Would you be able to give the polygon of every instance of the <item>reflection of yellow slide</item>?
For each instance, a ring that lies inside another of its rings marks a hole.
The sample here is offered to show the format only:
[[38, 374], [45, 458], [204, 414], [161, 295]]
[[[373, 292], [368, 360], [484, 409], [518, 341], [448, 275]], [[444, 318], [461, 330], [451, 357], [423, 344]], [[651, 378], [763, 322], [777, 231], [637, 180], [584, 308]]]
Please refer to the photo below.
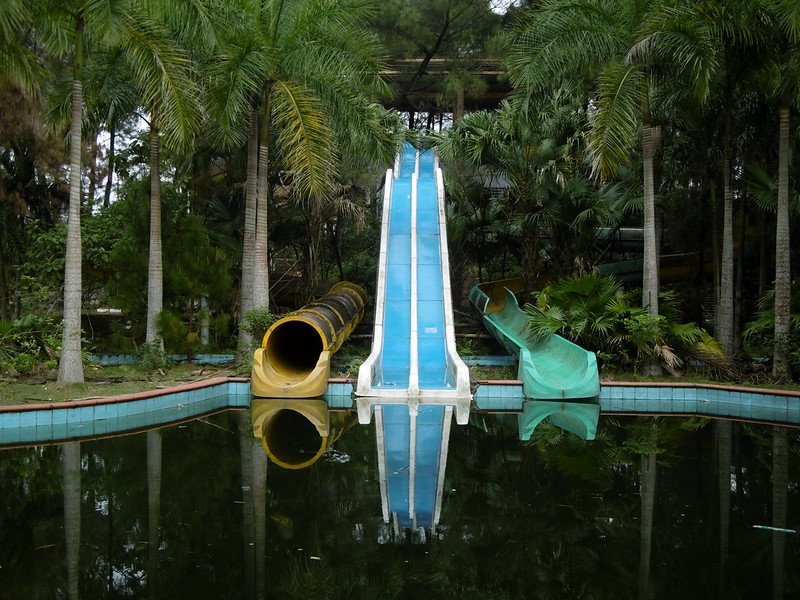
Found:
[[354, 415], [342, 412], [330, 413], [326, 402], [321, 399], [270, 399], [256, 398], [251, 401], [251, 418], [254, 436], [261, 439], [264, 448], [272, 462], [286, 469], [301, 469], [313, 464], [341, 435], [344, 431], [355, 419]]
[[360, 286], [347, 282], [340, 282], [318, 301], [309, 304], [274, 323], [264, 336], [261, 347], [255, 351], [251, 379], [251, 394], [261, 398], [313, 398], [323, 395], [327, 388], [330, 366], [330, 355], [337, 351], [363, 317], [367, 294]]

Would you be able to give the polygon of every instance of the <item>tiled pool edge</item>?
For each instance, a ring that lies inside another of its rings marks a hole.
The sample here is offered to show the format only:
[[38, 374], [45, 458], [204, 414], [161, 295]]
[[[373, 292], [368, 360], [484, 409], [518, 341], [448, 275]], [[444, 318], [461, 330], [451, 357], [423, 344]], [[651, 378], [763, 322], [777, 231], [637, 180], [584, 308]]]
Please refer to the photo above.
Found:
[[[0, 407], [0, 446], [26, 445], [105, 436], [136, 431], [182, 421], [212, 412], [233, 408], [249, 408], [251, 400], [250, 386], [247, 378], [219, 377], [168, 388], [97, 399]], [[600, 405], [602, 414], [666, 414], [711, 417], [725, 417], [800, 426], [800, 392], [708, 384], [617, 382], [604, 381], [601, 386]], [[474, 404], [479, 410], [505, 412], [520, 412], [524, 400], [521, 381], [480, 381], [474, 395]], [[352, 406], [352, 382], [344, 379], [331, 379], [325, 397], [331, 409], [346, 409]]]
[[[800, 392], [795, 391], [693, 383], [655, 383], [602, 381], [599, 399], [601, 414], [663, 414], [740, 419], [750, 421], [777, 423], [796, 426], [800, 425]], [[507, 412], [520, 412], [525, 399], [522, 392], [522, 382], [517, 380], [503, 381], [482, 381], [474, 393], [474, 401], [479, 410]]]
[[0, 407], [0, 445], [5, 446], [58, 442], [73, 439], [90, 438], [135, 431], [188, 419], [219, 410], [230, 408], [249, 408], [251, 398], [249, 380], [245, 378], [219, 377], [201, 381], [193, 382], [174, 387], [96, 399], [21, 405]]

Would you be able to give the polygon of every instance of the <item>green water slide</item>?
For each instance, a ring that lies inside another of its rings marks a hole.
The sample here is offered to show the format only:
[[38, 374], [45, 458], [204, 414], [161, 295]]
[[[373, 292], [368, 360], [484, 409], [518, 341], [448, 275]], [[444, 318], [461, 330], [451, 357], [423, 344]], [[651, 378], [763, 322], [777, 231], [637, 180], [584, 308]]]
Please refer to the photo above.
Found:
[[522, 381], [524, 396], [534, 402], [525, 402], [520, 420], [520, 437], [527, 440], [537, 424], [547, 418], [554, 424], [587, 440], [595, 437], [599, 408], [600, 381], [595, 354], [557, 335], [553, 335], [543, 340], [534, 340], [527, 328], [527, 317], [519, 306], [515, 293], [522, 291], [523, 283], [521, 278], [489, 282], [477, 285], [470, 292], [470, 301], [482, 316], [485, 327], [502, 345], [518, 359], [518, 379]]

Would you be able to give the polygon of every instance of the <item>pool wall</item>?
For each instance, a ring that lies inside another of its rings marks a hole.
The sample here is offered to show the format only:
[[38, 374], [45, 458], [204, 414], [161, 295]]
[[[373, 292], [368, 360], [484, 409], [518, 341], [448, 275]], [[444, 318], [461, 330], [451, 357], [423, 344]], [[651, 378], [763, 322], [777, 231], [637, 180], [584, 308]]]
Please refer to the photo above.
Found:
[[0, 446], [26, 445], [102, 436], [140, 430], [185, 420], [204, 414], [229, 408], [249, 408], [251, 399], [248, 379], [220, 377], [170, 388], [115, 397], [63, 402], [0, 407]]
[[[219, 377], [170, 388], [106, 398], [0, 407], [0, 446], [19, 446], [105, 436], [136, 431], [182, 421], [212, 412], [233, 408], [249, 409], [251, 398], [249, 379]], [[642, 414], [730, 418], [750, 421], [800, 426], [800, 392], [692, 383], [639, 383], [606, 381], [602, 383], [599, 399], [601, 414], [637, 415]], [[481, 381], [473, 396], [475, 408], [487, 412], [521, 412], [525, 400], [521, 381]], [[331, 409], [348, 410], [353, 408], [353, 382], [345, 379], [331, 379], [324, 398]]]
[[[618, 382], [603, 381], [599, 397], [601, 414], [660, 414], [730, 418], [752, 421], [800, 425], [800, 392], [793, 391], [716, 385], [711, 384]], [[474, 401], [478, 409], [493, 412], [520, 412], [525, 399], [522, 392], [522, 382], [517, 380], [481, 382], [474, 394]]]

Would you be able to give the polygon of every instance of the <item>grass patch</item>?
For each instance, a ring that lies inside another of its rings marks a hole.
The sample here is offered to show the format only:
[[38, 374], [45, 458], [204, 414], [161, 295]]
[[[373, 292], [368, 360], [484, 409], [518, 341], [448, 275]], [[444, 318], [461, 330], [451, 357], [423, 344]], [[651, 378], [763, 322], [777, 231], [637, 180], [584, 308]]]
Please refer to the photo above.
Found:
[[137, 366], [124, 365], [106, 366], [92, 365], [85, 368], [85, 379], [84, 383], [68, 384], [57, 384], [55, 371], [43, 373], [32, 376], [0, 380], [0, 406], [70, 401], [108, 397], [172, 387], [190, 382], [224, 376], [249, 376], [249, 372], [244, 374], [232, 366], [181, 364], [172, 366], [160, 372], [147, 372]]
[[[49, 403], [110, 397], [139, 392], [167, 388], [191, 382], [223, 376], [250, 376], [249, 368], [235, 366], [176, 364], [162, 371], [148, 372], [138, 366], [126, 365], [105, 366], [91, 365], [85, 368], [85, 379], [84, 383], [61, 385], [56, 383], [56, 371], [48, 371], [29, 376], [0, 379], [0, 406], [9, 406], [40, 403]], [[672, 376], [646, 377], [630, 372], [604, 371], [601, 375], [602, 379], [614, 381], [715, 384], [732, 384], [749, 387], [800, 391], [800, 384], [776, 385], [764, 377], [752, 381], [728, 382], [712, 378], [703, 370], [690, 370], [678, 378]], [[493, 366], [470, 366], [469, 371], [471, 381], [502, 380], [517, 379], [516, 367], [509, 365]], [[331, 376], [355, 378], [362, 360], [351, 356], [351, 360], [335, 364]]]

